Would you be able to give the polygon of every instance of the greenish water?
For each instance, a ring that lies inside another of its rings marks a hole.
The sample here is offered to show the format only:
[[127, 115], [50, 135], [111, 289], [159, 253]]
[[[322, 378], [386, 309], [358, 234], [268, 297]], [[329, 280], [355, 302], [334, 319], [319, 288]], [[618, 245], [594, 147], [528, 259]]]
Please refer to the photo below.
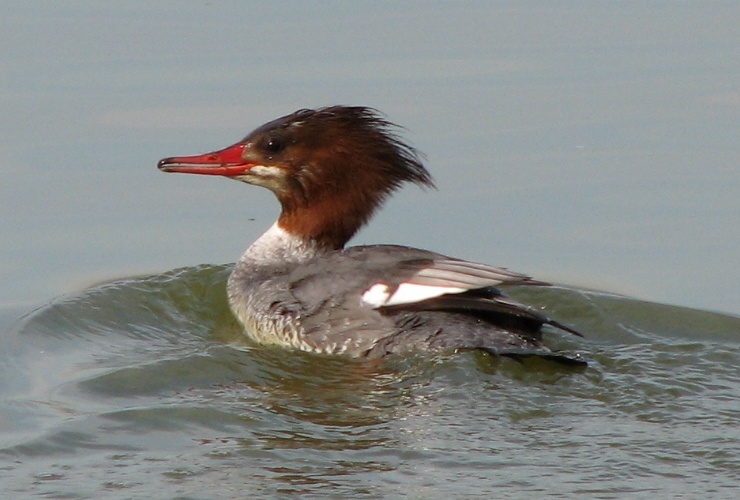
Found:
[[[740, 246], [740, 62], [737, 37], [740, 2], [471, 1], [467, 2], [307, 2], [56, 1], [0, 2], [0, 235], [0, 498], [235, 498], [293, 492], [316, 497], [463, 497], [736, 498], [740, 483], [740, 327], [738, 250]], [[333, 104], [370, 105], [406, 128], [401, 135], [425, 154], [439, 191], [403, 190], [358, 237], [357, 244], [400, 243], [511, 269], [575, 287], [511, 291], [587, 334], [584, 340], [549, 332], [549, 345], [583, 354], [591, 367], [577, 372], [546, 363], [521, 364], [473, 354], [395, 359], [379, 366], [249, 346], [226, 308], [223, 286], [229, 268], [192, 264], [232, 261], [273, 222], [279, 208], [270, 192], [214, 179], [164, 175], [155, 168], [160, 157], [209, 151], [234, 142], [260, 124], [298, 109]], [[585, 291], [576, 287], [615, 291], [647, 301]], [[174, 268], [178, 271], [110, 282], [111, 277], [140, 276]]]
[[542, 360], [523, 363], [472, 353], [443, 356], [408, 356], [376, 365], [249, 345], [229, 312], [223, 288], [230, 267], [204, 265], [159, 275], [115, 281], [59, 298], [7, 324], [0, 361], [0, 468], [3, 497], [43, 496], [53, 498], [233, 498], [245, 495], [291, 493], [356, 497], [386, 497], [404, 494], [419, 497], [484, 495], [497, 498], [543, 494], [559, 497], [673, 497], [732, 498], [740, 483], [740, 371], [740, 318], [567, 288], [515, 289], [512, 293], [585, 332], [585, 340], [549, 332], [549, 345], [579, 352], [591, 363], [586, 370], [571, 370]]

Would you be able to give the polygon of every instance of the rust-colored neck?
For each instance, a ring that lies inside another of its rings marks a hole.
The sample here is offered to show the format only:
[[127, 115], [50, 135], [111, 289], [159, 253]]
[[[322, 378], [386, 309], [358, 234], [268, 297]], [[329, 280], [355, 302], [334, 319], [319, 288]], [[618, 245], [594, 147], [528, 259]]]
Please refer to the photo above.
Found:
[[369, 219], [385, 197], [385, 193], [372, 193], [351, 188], [347, 188], [330, 193], [326, 193], [322, 196], [314, 199], [298, 199], [290, 197], [280, 197], [283, 208], [278, 224], [284, 230], [305, 241], [315, 243], [318, 247], [328, 250], [340, 250]]

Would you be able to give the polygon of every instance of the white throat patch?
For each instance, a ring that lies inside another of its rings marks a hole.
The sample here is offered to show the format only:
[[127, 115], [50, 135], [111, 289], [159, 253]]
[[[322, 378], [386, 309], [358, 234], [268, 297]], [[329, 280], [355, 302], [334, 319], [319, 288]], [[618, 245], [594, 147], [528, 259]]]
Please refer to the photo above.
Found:
[[312, 258], [320, 253], [316, 244], [312, 242], [308, 242], [284, 230], [276, 222], [248, 248], [241, 258], [242, 261], [248, 261], [260, 264], [267, 264], [273, 262], [302, 262]]

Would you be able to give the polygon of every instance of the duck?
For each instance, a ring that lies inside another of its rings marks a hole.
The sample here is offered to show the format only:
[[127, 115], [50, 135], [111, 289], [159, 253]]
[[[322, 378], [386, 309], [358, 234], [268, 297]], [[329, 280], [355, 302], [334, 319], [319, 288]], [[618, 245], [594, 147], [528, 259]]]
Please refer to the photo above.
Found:
[[552, 286], [526, 275], [409, 246], [385, 244], [346, 246], [349, 240], [365, 225], [392, 193], [407, 183], [433, 189], [434, 181], [423, 164], [421, 153], [402, 139], [397, 126], [372, 107], [339, 105], [300, 110], [261, 125], [239, 142], [220, 150], [200, 155], [166, 157], [157, 163], [162, 172], [221, 176], [272, 190], [282, 208], [278, 219], [243, 254], [235, 264], [226, 284], [229, 305], [249, 338], [257, 343], [316, 353], [374, 360], [409, 352], [435, 352], [482, 351], [497, 356], [521, 360], [534, 356], [577, 367], [587, 364], [579, 354], [571, 355], [551, 350], [543, 342], [543, 326], [582, 337], [578, 331], [505, 294], [502, 289], [513, 286]]

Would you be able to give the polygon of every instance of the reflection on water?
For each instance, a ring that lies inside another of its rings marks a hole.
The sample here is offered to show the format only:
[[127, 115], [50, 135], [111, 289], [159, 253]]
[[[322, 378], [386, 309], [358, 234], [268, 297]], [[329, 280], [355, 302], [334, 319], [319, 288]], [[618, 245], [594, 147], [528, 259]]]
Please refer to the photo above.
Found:
[[516, 289], [512, 291], [587, 333], [586, 340], [548, 333], [551, 346], [579, 350], [591, 363], [584, 372], [537, 359], [522, 363], [475, 353], [400, 357], [373, 364], [250, 345], [229, 313], [224, 288], [229, 266], [199, 266], [163, 274], [108, 283], [62, 298], [23, 317], [13, 328], [7, 352], [0, 360], [7, 397], [1, 405], [3, 469], [13, 478], [5, 490], [26, 494], [98, 496], [110, 490], [124, 495], [176, 495], [179, 490], [208, 496], [236, 491], [391, 495], [409, 491], [471, 493], [453, 479], [462, 474], [487, 493], [538, 491], [558, 476], [556, 491], [617, 494], [649, 490], [648, 484], [660, 479], [666, 492], [701, 491], [709, 480], [717, 491], [737, 483], [738, 441], [727, 433], [739, 416], [737, 404], [740, 319], [566, 288]]

